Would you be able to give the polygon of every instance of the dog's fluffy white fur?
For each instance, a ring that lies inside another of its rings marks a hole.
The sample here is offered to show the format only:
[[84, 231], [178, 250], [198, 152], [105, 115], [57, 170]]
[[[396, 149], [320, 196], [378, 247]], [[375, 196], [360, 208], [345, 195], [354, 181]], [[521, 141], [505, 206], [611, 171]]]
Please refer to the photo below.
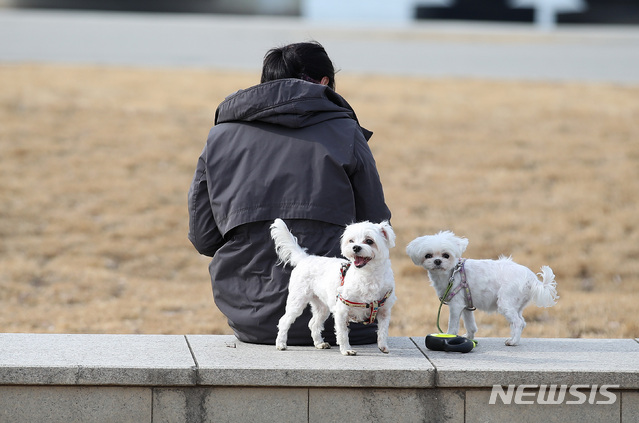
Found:
[[[487, 312], [499, 312], [509, 321], [511, 329], [511, 337], [506, 340], [506, 345], [517, 345], [526, 324], [522, 314], [524, 308], [533, 300], [538, 307], [552, 307], [558, 299], [553, 271], [547, 265], [541, 268], [541, 282], [530, 269], [514, 262], [510, 258], [502, 257], [499, 260], [480, 260], [466, 259], [464, 266], [467, 281], [471, 294], [473, 306]], [[408, 244], [406, 251], [415, 264], [427, 270], [431, 283], [440, 298], [445, 294], [452, 273], [468, 244], [468, 239], [457, 237], [451, 231], [442, 231], [437, 234], [417, 238]], [[465, 294], [462, 289], [449, 302], [449, 315], [448, 334], [457, 334], [459, 330], [460, 318], [462, 316], [467, 330], [466, 338], [474, 339], [477, 328], [473, 313], [466, 308]], [[461, 276], [457, 271], [453, 284], [453, 289], [461, 283]]]
[[392, 307], [396, 299], [394, 291], [394, 280], [389, 255], [389, 249], [395, 246], [395, 235], [388, 222], [379, 223], [361, 222], [347, 226], [341, 238], [341, 253], [351, 263], [341, 286], [341, 265], [347, 261], [341, 258], [333, 258], [310, 255], [302, 248], [281, 219], [276, 219], [271, 226], [271, 235], [275, 242], [276, 251], [282, 263], [294, 266], [291, 275], [285, 313], [278, 323], [277, 349], [285, 350], [287, 346], [287, 337], [290, 326], [310, 302], [313, 315], [309, 323], [314, 344], [317, 349], [331, 348], [320, 336], [326, 320], [332, 312], [334, 317], [337, 342], [343, 355], [356, 355], [350, 345], [347, 326], [349, 321], [368, 321], [371, 315], [371, 308], [348, 306], [338, 299], [338, 294], [348, 301], [363, 303], [379, 301], [391, 290], [390, 295], [379, 308], [377, 314], [378, 328], [378, 347], [384, 354], [389, 352], [387, 340]]

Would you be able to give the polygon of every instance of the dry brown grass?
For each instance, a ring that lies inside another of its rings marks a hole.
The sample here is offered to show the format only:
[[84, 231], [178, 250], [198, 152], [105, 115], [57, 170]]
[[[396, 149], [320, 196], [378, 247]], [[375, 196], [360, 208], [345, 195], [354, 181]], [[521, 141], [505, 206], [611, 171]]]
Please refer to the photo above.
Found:
[[[341, 73], [337, 89], [352, 103], [363, 125], [375, 131], [371, 146], [377, 159], [399, 243], [392, 256], [399, 298], [391, 327], [392, 336], [419, 336], [434, 331], [438, 301], [424, 271], [414, 266], [404, 253], [404, 246], [415, 237], [448, 228], [470, 239], [467, 258], [494, 258], [504, 253], [536, 271], [545, 263], [555, 270], [561, 300], [551, 309], [527, 308], [525, 337], [638, 337], [639, 321], [634, 314], [639, 300], [639, 221], [637, 212], [639, 189], [639, 88], [606, 84], [582, 84], [444, 79], [396, 78]], [[1, 65], [0, 74], [0, 331], [74, 333], [230, 333], [225, 321], [212, 302], [206, 260], [198, 255], [187, 240], [186, 194], [198, 156], [208, 133], [216, 105], [230, 92], [254, 84], [258, 75], [198, 70], [158, 70], [30, 65]], [[503, 317], [477, 312], [480, 336], [506, 336], [509, 330]]]

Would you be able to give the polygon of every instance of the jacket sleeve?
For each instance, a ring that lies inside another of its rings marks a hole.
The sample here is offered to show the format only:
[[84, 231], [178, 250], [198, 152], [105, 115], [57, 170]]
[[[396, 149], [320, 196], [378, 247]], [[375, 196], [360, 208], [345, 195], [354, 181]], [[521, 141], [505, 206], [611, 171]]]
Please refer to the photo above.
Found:
[[219, 248], [223, 245], [224, 241], [215, 221], [209, 199], [206, 175], [206, 164], [202, 156], [200, 157], [188, 195], [189, 225], [189, 229], [188, 238], [200, 254], [212, 257]]
[[351, 181], [355, 198], [356, 215], [357, 221], [368, 220], [375, 223], [378, 223], [385, 220], [390, 221], [391, 213], [387, 205], [386, 205], [382, 186], [373, 155], [364, 137], [356, 137], [354, 148], [354, 154], [356, 162], [355, 172], [351, 176]]

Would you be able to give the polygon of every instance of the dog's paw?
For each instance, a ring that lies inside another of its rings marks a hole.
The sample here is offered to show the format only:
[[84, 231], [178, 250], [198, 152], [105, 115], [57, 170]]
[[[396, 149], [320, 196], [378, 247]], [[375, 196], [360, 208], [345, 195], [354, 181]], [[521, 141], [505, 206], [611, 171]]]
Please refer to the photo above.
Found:
[[276, 344], [277, 351], [278, 350], [283, 351], [287, 349], [287, 345], [285, 344]]
[[324, 342], [316, 345], [314, 346], [318, 349], [330, 349], [331, 347], [329, 343], [328, 342]]
[[389, 349], [388, 346], [380, 346], [379, 349], [382, 353], [387, 354], [391, 351]]
[[345, 350], [341, 351], [342, 355], [349, 356], [353, 356], [357, 355], [357, 352], [354, 350]]
[[516, 342], [511, 339], [507, 339], [505, 342], [505, 345], [510, 346], [516, 346], [517, 344], [517, 342]]

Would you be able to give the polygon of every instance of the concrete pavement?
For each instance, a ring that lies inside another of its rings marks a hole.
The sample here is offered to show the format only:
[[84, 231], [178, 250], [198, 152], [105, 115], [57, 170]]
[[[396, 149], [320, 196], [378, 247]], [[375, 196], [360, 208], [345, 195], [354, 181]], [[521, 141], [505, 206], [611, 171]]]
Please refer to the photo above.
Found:
[[539, 32], [530, 24], [492, 24], [480, 23], [419, 21], [406, 25], [329, 24], [311, 23], [300, 18], [216, 15], [49, 11], [0, 9], [0, 63], [35, 62], [166, 67], [194, 67], [259, 71], [264, 53], [273, 46], [310, 39], [318, 40], [325, 46], [338, 68], [345, 72], [438, 77], [442, 76], [539, 80], [588, 81], [639, 84], [639, 26], [561, 26], [554, 32]]

